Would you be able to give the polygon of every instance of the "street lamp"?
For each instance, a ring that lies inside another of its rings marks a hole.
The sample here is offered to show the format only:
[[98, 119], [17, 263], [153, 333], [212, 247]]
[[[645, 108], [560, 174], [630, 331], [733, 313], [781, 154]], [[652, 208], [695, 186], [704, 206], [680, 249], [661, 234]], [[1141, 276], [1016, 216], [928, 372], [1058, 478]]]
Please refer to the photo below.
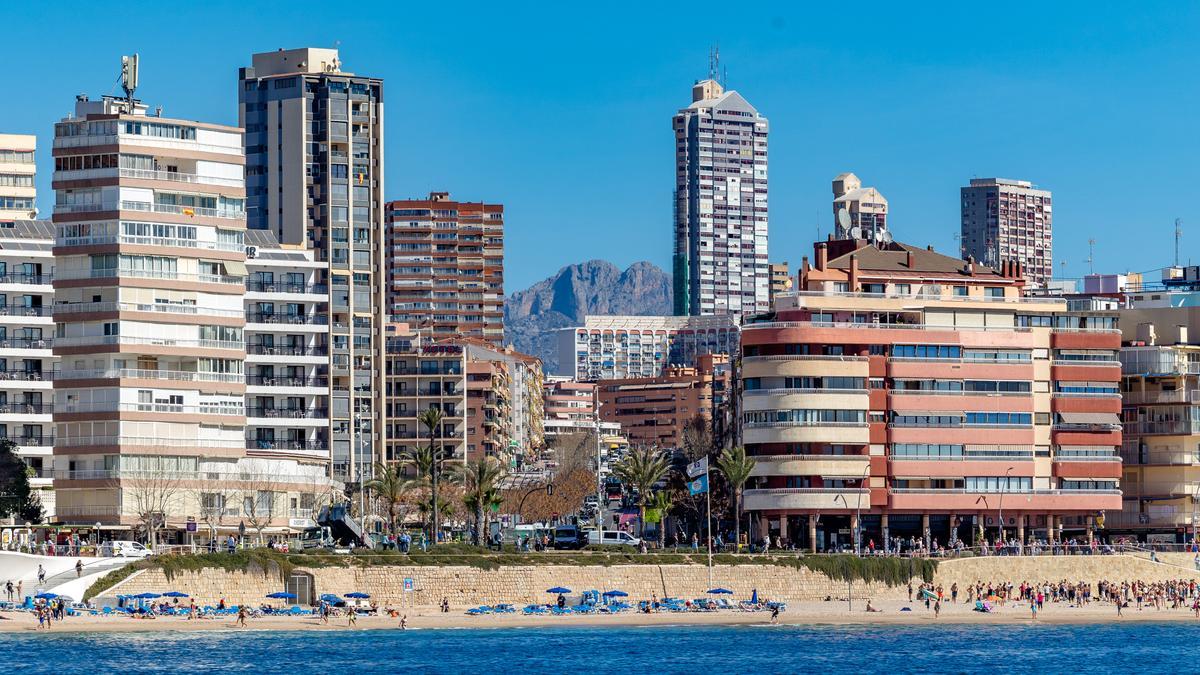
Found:
[[[852, 612], [852, 575], [847, 574], [847, 579], [848, 593], [847, 592], [848, 612]], [[835, 496], [833, 502], [835, 503], [840, 499], [845, 507], [848, 509], [848, 504], [843, 495], [839, 494]]]
[[1000, 493], [998, 505], [999, 529], [999, 541], [1002, 545], [1004, 541], [1004, 527], [1002, 507], [1003, 505], [1003, 499], [1009, 478], [1009, 474], [1015, 469], [1011, 466], [1006, 469], [1004, 482], [1000, 484]]

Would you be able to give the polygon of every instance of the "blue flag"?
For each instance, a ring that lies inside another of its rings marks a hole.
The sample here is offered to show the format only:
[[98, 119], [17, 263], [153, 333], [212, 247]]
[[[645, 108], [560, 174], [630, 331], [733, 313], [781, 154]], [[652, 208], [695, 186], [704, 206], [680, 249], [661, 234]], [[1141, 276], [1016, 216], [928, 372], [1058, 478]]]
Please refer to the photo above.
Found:
[[697, 479], [688, 483], [689, 493], [691, 496], [708, 492], [708, 475], [703, 475]]

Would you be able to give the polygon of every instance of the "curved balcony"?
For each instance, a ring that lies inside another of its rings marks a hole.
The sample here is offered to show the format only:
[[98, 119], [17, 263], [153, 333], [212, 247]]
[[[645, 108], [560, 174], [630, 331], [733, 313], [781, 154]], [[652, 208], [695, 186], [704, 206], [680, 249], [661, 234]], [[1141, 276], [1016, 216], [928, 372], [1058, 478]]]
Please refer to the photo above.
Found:
[[[1122, 507], [1122, 492], [1118, 490], [1039, 489], [1020, 492], [1004, 492], [1002, 506], [1015, 512], [1040, 510], [1094, 511], [1099, 510], [1119, 511]], [[948, 510], [968, 512], [981, 512], [996, 511], [1001, 505], [1001, 494], [997, 492], [968, 491], [963, 489], [890, 488], [889, 493], [889, 508], [918, 511], [933, 511]]]
[[788, 422], [743, 423], [743, 439], [746, 444], [777, 443], [822, 443], [860, 445], [869, 443], [869, 425], [865, 422], [820, 422], [810, 423]]
[[755, 463], [751, 476], [819, 476], [831, 478], [861, 478], [867, 473], [870, 465], [870, 457], [866, 455], [759, 455], [753, 457]]
[[60, 315], [79, 313], [124, 312], [140, 312], [206, 316], [228, 318], [240, 318], [244, 311], [201, 307], [195, 305], [171, 303], [92, 302], [81, 302], [79, 303], [61, 303], [53, 306], [53, 314]]
[[870, 490], [850, 488], [778, 488], [774, 489], [750, 489], [745, 491], [743, 497], [744, 509], [748, 511], [802, 510], [841, 511], [850, 512], [860, 507], [864, 509], [871, 507]]

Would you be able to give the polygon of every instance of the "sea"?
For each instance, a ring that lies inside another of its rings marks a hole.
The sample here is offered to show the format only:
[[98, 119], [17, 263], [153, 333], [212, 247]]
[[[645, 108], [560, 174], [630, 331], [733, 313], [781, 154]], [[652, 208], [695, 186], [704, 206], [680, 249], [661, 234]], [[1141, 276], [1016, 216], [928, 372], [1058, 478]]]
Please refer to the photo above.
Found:
[[1151, 669], [1156, 673], [1200, 672], [1194, 645], [1200, 637], [1200, 623], [1138, 623], [1123, 624], [1017, 625], [942, 624], [914, 626], [699, 626], [480, 628], [341, 631], [225, 631], [141, 633], [0, 633], [0, 672], [69, 674], [186, 672], [193, 673], [351, 673], [366, 672], [457, 673], [685, 673], [818, 673], [822, 675], [873, 672], [995, 673], [1126, 672]]

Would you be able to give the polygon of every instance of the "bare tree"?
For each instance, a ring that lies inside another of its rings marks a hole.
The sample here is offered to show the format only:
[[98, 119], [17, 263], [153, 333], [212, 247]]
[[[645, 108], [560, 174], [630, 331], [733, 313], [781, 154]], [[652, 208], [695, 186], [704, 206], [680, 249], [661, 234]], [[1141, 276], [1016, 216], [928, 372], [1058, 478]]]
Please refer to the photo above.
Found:
[[264, 462], [251, 462], [242, 473], [242, 513], [248, 525], [256, 532], [259, 545], [263, 543], [263, 531], [280, 512], [282, 499], [279, 494], [281, 487], [280, 478], [271, 472], [271, 467]]
[[149, 547], [153, 549], [157, 542], [157, 531], [165, 525], [167, 514], [171, 513], [182, 490], [182, 480], [179, 473], [158, 469], [129, 472], [113, 483], [113, 487], [121, 492], [127, 504], [135, 514], [145, 530]]
[[224, 519], [229, 509], [229, 501], [236, 499], [236, 492], [221, 485], [214, 485], [204, 489], [200, 494], [200, 503], [199, 512], [201, 521], [208, 526], [211, 540], [215, 541], [217, 536], [217, 527], [224, 524]]

